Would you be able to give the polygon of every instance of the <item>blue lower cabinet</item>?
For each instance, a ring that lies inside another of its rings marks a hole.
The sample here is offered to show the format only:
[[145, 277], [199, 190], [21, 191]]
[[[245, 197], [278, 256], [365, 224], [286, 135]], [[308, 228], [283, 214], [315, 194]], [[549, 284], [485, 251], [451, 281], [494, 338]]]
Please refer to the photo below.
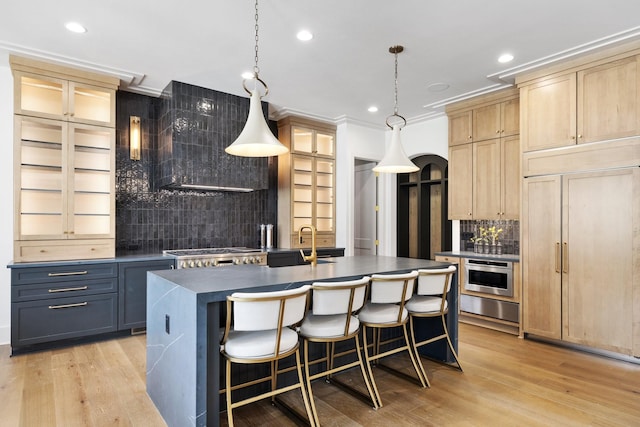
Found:
[[130, 329], [146, 327], [146, 277], [148, 271], [174, 268], [175, 260], [161, 257], [140, 260], [116, 259], [105, 262], [79, 261], [11, 265], [11, 341], [12, 353], [35, 350], [61, 344], [63, 340], [83, 338]]
[[148, 271], [174, 269], [174, 259], [164, 259], [166, 260], [120, 262], [118, 274], [118, 293], [119, 303], [118, 326], [118, 330], [143, 328], [146, 327], [146, 283]]
[[117, 329], [117, 293], [108, 293], [106, 294], [79, 296], [41, 300], [37, 300], [12, 304], [12, 348], [16, 348], [46, 342], [112, 332]]

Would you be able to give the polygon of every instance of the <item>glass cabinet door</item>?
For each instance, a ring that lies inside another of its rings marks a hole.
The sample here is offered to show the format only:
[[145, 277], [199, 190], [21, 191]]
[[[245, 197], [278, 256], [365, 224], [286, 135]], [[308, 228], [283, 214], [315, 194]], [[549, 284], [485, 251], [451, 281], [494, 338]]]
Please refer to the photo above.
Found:
[[115, 108], [115, 91], [109, 89], [73, 82], [69, 82], [69, 108], [70, 112], [69, 121], [88, 123], [110, 126], [115, 126], [115, 119], [112, 114]]
[[59, 79], [48, 77], [27, 75], [20, 73], [16, 73], [15, 83], [18, 87], [16, 89], [16, 114], [23, 114], [37, 116], [47, 118], [64, 119], [68, 112], [67, 108], [68, 100], [68, 85], [66, 81]]
[[292, 158], [293, 172], [292, 219], [292, 232], [297, 232], [300, 226], [307, 224], [313, 224], [313, 159], [308, 157], [294, 155]]
[[334, 143], [334, 135], [320, 132], [316, 132], [316, 153], [321, 156], [325, 156], [333, 158], [335, 154], [334, 151], [335, 144]]
[[113, 129], [81, 125], [70, 125], [71, 166], [72, 179], [69, 184], [70, 238], [109, 237], [113, 235], [111, 216], [113, 208], [112, 204], [114, 185], [112, 178], [112, 151]]
[[64, 239], [68, 229], [66, 213], [66, 172], [67, 124], [53, 120], [17, 117], [15, 121], [16, 135], [18, 139], [16, 149], [18, 150], [20, 170], [15, 184], [17, 188], [16, 208], [19, 212], [17, 232], [22, 240], [32, 240], [48, 238]]
[[316, 223], [317, 231], [322, 232], [334, 232], [334, 160], [328, 160], [316, 159], [316, 192], [315, 196], [316, 204]]
[[302, 153], [308, 154], [312, 154], [315, 150], [313, 142], [313, 130], [305, 128], [299, 127], [292, 127], [292, 151]]

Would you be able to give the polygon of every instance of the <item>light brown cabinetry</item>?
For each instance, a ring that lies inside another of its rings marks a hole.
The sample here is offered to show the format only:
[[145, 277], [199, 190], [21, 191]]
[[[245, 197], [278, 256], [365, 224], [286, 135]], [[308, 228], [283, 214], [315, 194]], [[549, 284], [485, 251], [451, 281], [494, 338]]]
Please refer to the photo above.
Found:
[[521, 137], [523, 152], [622, 138], [640, 134], [640, 55], [633, 55], [621, 59], [575, 69], [521, 83], [521, 100], [524, 113], [521, 118]]
[[49, 71], [48, 64], [12, 57], [11, 63], [14, 73], [15, 93], [14, 144], [14, 258], [16, 262], [102, 258], [115, 256], [115, 91], [118, 79], [105, 78], [101, 87], [85, 81], [99, 82], [99, 76], [53, 66]]
[[474, 142], [490, 139], [515, 135], [519, 134], [519, 98], [510, 99], [510, 100], [473, 109], [473, 131], [472, 138]]
[[473, 200], [473, 217], [477, 219], [518, 219], [520, 206], [520, 148], [518, 135], [502, 138], [473, 143], [473, 184], [475, 188]]
[[473, 142], [473, 130], [472, 126], [473, 120], [473, 111], [471, 110], [461, 112], [449, 115], [449, 146], [465, 144]]
[[298, 229], [303, 225], [312, 224], [317, 230], [316, 247], [335, 247], [335, 127], [326, 124], [289, 116], [278, 123], [280, 141], [290, 149], [290, 153], [278, 157], [278, 198], [279, 202], [278, 217], [278, 245], [282, 248], [310, 248], [311, 238], [309, 230], [304, 230], [301, 242], [298, 238]]
[[586, 173], [525, 178], [524, 184], [522, 257], [524, 261], [524, 332], [630, 355], [640, 355], [640, 305], [637, 300], [640, 289], [639, 253], [640, 247], [640, 169], [636, 167]]
[[448, 167], [449, 173], [448, 215], [450, 219], [473, 219], [473, 143], [451, 146], [449, 149]]
[[[446, 110], [449, 117], [449, 219], [467, 220], [472, 219], [519, 219], [520, 183], [519, 108], [518, 91], [511, 89], [505, 91], [451, 106]], [[464, 130], [469, 134], [463, 139]]]

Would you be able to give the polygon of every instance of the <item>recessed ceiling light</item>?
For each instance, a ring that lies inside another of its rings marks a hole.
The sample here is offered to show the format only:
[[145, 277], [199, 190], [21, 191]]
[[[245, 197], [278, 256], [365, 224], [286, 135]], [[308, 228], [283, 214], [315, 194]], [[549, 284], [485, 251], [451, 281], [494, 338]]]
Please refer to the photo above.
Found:
[[65, 28], [70, 31], [76, 33], [83, 33], [88, 32], [86, 28], [80, 24], [76, 22], [70, 22], [65, 24]]
[[497, 60], [501, 63], [507, 63], [513, 60], [514, 58], [515, 57], [511, 54], [507, 53], [503, 54]]
[[304, 41], [308, 41], [312, 39], [313, 38], [313, 34], [310, 31], [306, 30], [302, 30], [298, 32], [296, 36], [299, 40]]
[[376, 106], [370, 106], [368, 109], [369, 112], [373, 113], [378, 112], [378, 107]]
[[439, 83], [435, 83], [431, 84], [427, 87], [428, 91], [435, 93], [442, 92], [446, 90], [450, 87], [449, 84], [448, 84], [440, 82]]

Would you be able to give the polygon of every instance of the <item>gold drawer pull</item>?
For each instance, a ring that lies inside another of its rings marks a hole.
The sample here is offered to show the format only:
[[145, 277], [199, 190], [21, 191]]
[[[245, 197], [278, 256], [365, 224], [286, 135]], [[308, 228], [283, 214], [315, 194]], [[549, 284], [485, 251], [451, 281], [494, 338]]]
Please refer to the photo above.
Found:
[[88, 302], [83, 302], [81, 303], [69, 304], [65, 304], [52, 306], [48, 306], [49, 309], [58, 309], [69, 308], [80, 307], [88, 305]]
[[51, 277], [68, 276], [81, 275], [85, 275], [89, 272], [87, 271], [79, 271], [77, 272], [73, 272], [53, 273], [49, 273], [48, 276]]
[[88, 288], [88, 286], [83, 286], [79, 287], [68, 288], [54, 289], [49, 289], [48, 292], [50, 293], [54, 293], [65, 292], [74, 291], [87, 290]]

